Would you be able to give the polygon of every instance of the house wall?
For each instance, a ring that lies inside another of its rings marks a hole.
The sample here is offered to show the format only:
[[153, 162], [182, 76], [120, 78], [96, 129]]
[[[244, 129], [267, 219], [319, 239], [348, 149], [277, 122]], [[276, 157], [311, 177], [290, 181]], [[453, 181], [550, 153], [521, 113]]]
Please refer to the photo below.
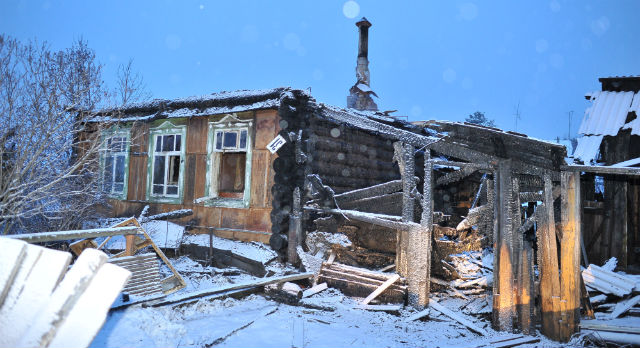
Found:
[[208, 121], [219, 121], [225, 115], [217, 115], [206, 117], [193, 117], [185, 120], [187, 127], [184, 173], [183, 200], [182, 204], [151, 203], [146, 200], [149, 134], [150, 124], [141, 122], [132, 125], [127, 200], [110, 200], [114, 216], [126, 216], [139, 215], [146, 204], [150, 206], [149, 215], [181, 209], [192, 209], [195, 214], [175, 221], [181, 224], [193, 225], [193, 233], [208, 233], [211, 227], [215, 235], [226, 238], [267, 243], [271, 234], [271, 191], [274, 181], [273, 162], [278, 155], [272, 155], [265, 147], [280, 131], [277, 110], [260, 110], [236, 114], [241, 119], [252, 119], [254, 123], [254, 134], [252, 150], [251, 183], [249, 208], [230, 208], [205, 206], [204, 203], [194, 204], [193, 200], [205, 196], [205, 183], [207, 171], [207, 155]]

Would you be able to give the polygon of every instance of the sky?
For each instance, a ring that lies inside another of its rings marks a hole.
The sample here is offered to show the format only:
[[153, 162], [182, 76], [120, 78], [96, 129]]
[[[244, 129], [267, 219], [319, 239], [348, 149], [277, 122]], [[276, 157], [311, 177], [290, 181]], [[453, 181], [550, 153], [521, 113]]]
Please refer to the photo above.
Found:
[[242, 89], [261, 89], [285, 86], [309, 90], [318, 102], [345, 107], [349, 88], [354, 84], [358, 34], [355, 24], [363, 15], [373, 24], [369, 32], [369, 56], [372, 88], [379, 97], [376, 101], [380, 110], [399, 110], [392, 115], [405, 116], [411, 121], [435, 119], [461, 121], [475, 111], [482, 111], [502, 129], [518, 131], [537, 138], [552, 139], [575, 135], [588, 103], [584, 98], [585, 93], [601, 89], [598, 77], [640, 75], [640, 27], [637, 23], [640, 0], [597, 0], [394, 1], [334, 0], [257, 1], [234, 0], [164, 1], [27, 1], [3, 0], [0, 4], [0, 33], [24, 40], [47, 41], [53, 49], [64, 49], [80, 38], [86, 39], [104, 65], [104, 81], [113, 85], [118, 66], [133, 59], [135, 69], [143, 76], [148, 90], [154, 98], [176, 98]]

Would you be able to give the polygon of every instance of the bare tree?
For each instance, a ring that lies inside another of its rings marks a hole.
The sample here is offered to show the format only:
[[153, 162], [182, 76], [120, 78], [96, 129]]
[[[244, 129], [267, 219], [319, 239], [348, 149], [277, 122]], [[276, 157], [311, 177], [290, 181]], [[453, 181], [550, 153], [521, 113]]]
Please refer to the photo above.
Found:
[[118, 68], [116, 85], [114, 93], [120, 105], [125, 106], [149, 98], [150, 94], [146, 88], [143, 77], [138, 71], [134, 71], [133, 66], [133, 59], [130, 59], [127, 64], [118, 66]]
[[8, 37], [0, 36], [0, 227], [3, 234], [24, 231], [63, 229], [74, 227], [91, 212], [93, 206], [103, 201], [104, 195], [100, 193], [97, 172], [100, 144], [100, 129], [95, 127], [88, 132], [85, 121], [94, 116], [93, 110], [107, 99], [108, 95], [101, 78], [102, 66], [96, 62], [95, 54], [83, 40], [78, 40], [70, 48], [60, 51], [52, 51], [47, 44], [34, 41], [23, 43]]

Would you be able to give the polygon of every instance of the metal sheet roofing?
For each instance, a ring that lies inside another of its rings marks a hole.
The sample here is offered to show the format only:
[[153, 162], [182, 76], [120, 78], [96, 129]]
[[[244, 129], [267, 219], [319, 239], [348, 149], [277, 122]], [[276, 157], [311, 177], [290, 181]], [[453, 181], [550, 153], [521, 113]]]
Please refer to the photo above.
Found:
[[625, 121], [629, 112], [631, 111], [635, 93], [633, 92], [621, 92], [599, 91], [590, 94], [593, 104], [587, 109], [578, 133], [585, 135], [608, 135], [615, 136], [622, 127], [625, 126]]
[[600, 145], [604, 136], [602, 135], [592, 135], [590, 136], [584, 136], [577, 139], [578, 142], [575, 150], [573, 154], [574, 159], [579, 160], [586, 164], [591, 163], [595, 163], [598, 157]]

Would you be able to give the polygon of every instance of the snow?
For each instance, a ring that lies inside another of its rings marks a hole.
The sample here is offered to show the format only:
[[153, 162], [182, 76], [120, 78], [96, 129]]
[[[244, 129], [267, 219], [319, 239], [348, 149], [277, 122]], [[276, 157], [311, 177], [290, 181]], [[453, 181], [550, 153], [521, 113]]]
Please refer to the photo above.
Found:
[[[175, 249], [179, 248], [184, 236], [184, 227], [169, 221], [152, 220], [147, 222], [141, 223], [141, 225], [157, 246], [166, 249]], [[104, 249], [111, 250], [125, 250], [126, 242], [124, 236], [113, 236], [106, 245]], [[98, 245], [102, 240], [96, 239]]]
[[[268, 246], [262, 243], [256, 242], [241, 242], [218, 237], [214, 235], [213, 238], [213, 247], [217, 249], [228, 250], [238, 255], [266, 264], [268, 263], [277, 257], [277, 253]], [[209, 234], [198, 234], [196, 235], [185, 235], [183, 242], [183, 244], [193, 244], [209, 247]]]
[[[493, 331], [487, 321], [474, 320], [488, 332], [488, 336], [478, 336], [461, 325], [433, 311], [425, 321], [406, 321], [416, 310], [403, 308], [398, 315], [375, 311], [364, 311], [357, 308], [357, 300], [344, 296], [336, 289], [328, 289], [302, 301], [333, 309], [334, 311], [312, 309], [301, 306], [291, 306], [277, 303], [257, 294], [240, 299], [229, 298], [198, 301], [192, 304], [146, 308], [136, 305], [125, 310], [112, 312], [102, 330], [93, 342], [91, 347], [141, 347], [156, 346], [201, 347], [213, 344], [219, 347], [292, 347], [294, 342], [300, 342], [306, 347], [395, 347], [479, 345], [507, 334]], [[527, 345], [521, 347], [559, 347], [563, 345], [543, 338], [540, 343]], [[457, 308], [459, 301], [441, 299], [439, 303], [453, 311]]]

